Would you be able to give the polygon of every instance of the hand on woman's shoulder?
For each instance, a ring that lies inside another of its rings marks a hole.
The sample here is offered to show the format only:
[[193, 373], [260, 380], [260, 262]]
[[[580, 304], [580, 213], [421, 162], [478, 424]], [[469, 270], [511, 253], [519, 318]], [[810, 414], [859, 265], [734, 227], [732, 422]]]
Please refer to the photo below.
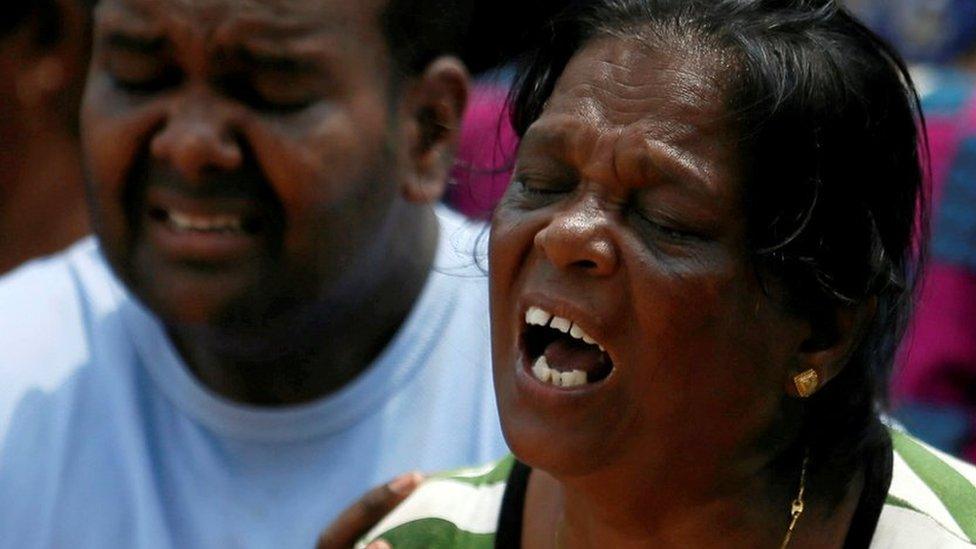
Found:
[[355, 546], [360, 549], [375, 539], [383, 539], [396, 549], [425, 548], [489, 548], [494, 546], [496, 529], [507, 482], [515, 462], [514, 457], [510, 455], [500, 460], [480, 467], [462, 469], [431, 476], [418, 487], [415, 492], [381, 521]]

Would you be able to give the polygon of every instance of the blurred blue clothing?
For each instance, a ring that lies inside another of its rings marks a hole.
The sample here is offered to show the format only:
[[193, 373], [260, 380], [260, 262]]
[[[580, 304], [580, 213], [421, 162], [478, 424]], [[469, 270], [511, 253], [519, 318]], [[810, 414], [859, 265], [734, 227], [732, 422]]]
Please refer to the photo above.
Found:
[[892, 384], [896, 415], [918, 437], [950, 453], [976, 462], [976, 325], [973, 321], [976, 316], [976, 75], [944, 68], [916, 67], [912, 74], [920, 92], [928, 137], [933, 212], [929, 262], [910, 328], [904, 340], [899, 367]]
[[893, 44], [906, 59], [915, 63], [947, 63], [976, 47], [976, 0], [845, 0], [845, 4], [874, 31]]
[[442, 221], [441, 242], [435, 266], [412, 313], [380, 357], [359, 378], [329, 397], [306, 405], [265, 409], [231, 402], [212, 393], [189, 372], [157, 319], [129, 295], [107, 267], [94, 240], [85, 241], [58, 256], [30, 264], [0, 281], [0, 547], [21, 549], [40, 547], [200, 547], [271, 548], [310, 547], [336, 514], [365, 490], [410, 469], [435, 470], [495, 459], [507, 452], [497, 422], [489, 359], [487, 278], [472, 258], [475, 233], [482, 230], [445, 211], [438, 211]]

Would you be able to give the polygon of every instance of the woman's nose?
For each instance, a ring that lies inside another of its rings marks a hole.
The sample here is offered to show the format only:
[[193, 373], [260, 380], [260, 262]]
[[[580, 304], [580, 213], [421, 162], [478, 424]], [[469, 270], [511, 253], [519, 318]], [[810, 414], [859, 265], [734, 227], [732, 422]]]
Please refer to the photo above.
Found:
[[233, 171], [241, 166], [243, 154], [232, 127], [231, 115], [217, 101], [208, 97], [207, 92], [195, 92], [174, 100], [163, 125], [152, 139], [150, 146], [151, 154], [158, 160], [167, 162], [177, 170], [189, 181], [199, 181], [210, 171]]
[[577, 270], [592, 276], [609, 276], [616, 271], [619, 261], [619, 251], [610, 229], [611, 220], [594, 198], [583, 198], [555, 215], [548, 225], [536, 234], [534, 243], [557, 268], [565, 270]]

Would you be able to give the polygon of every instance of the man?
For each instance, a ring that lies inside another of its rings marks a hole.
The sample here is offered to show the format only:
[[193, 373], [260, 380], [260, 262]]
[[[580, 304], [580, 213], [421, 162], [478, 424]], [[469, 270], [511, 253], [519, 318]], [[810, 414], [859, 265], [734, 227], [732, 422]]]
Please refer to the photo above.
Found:
[[81, 0], [37, 0], [29, 2], [7, 2], [0, 10], [0, 275], [34, 257], [55, 252], [76, 241], [88, 232], [88, 217], [85, 205], [78, 142], [78, 108], [88, 54], [89, 21], [88, 10]]
[[505, 450], [496, 422], [488, 362], [485, 282], [474, 255], [476, 239], [452, 216], [430, 205], [442, 193], [468, 85], [462, 64], [444, 54], [463, 33], [463, 2], [392, 0], [101, 0], [96, 9], [92, 63], [82, 110], [83, 141], [93, 225], [99, 239], [13, 273], [0, 284], [0, 547], [311, 547], [320, 529], [361, 491], [409, 468], [436, 469], [495, 458]]

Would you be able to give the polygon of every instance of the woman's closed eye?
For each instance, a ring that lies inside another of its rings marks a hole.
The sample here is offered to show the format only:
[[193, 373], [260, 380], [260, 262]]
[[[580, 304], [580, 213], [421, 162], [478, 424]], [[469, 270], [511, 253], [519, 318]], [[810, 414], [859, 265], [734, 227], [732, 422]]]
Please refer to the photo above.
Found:
[[706, 238], [694, 232], [680, 227], [670, 222], [656, 220], [651, 217], [641, 213], [637, 213], [640, 222], [649, 229], [667, 238], [677, 241], [697, 241], [704, 240]]
[[533, 209], [545, 207], [558, 202], [572, 193], [577, 185], [573, 183], [545, 178], [521, 176], [517, 175], [513, 180], [510, 196], [515, 203], [526, 209]]
[[517, 176], [516, 181], [522, 188], [525, 192], [533, 194], [550, 195], [562, 194], [572, 191], [575, 187], [575, 183], [553, 178], [529, 176]]

